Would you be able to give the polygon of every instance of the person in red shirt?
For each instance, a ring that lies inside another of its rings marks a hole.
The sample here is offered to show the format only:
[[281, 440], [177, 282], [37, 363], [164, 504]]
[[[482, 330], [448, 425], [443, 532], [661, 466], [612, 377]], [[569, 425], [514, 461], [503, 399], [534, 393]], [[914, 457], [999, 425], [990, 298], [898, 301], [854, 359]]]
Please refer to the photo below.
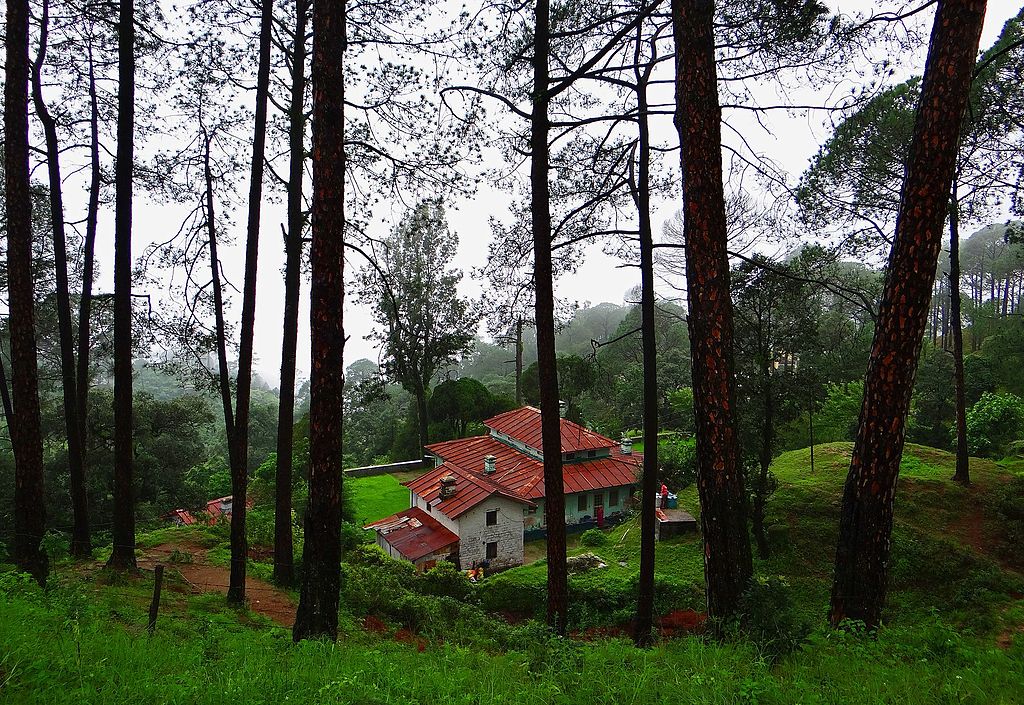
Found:
[[663, 510], [667, 507], [667, 503], [668, 489], [666, 484], [662, 483], [660, 489], [660, 506]]

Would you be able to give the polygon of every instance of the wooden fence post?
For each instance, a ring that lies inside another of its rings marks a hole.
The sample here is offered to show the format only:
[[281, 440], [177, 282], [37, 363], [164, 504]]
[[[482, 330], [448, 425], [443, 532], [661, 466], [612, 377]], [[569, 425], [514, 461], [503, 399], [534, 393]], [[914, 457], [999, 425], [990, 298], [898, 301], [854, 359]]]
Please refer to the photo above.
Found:
[[154, 633], [158, 614], [163, 574], [163, 565], [157, 565], [155, 568], [155, 579], [153, 596], [149, 612], [149, 619], [147, 628], [150, 635]]

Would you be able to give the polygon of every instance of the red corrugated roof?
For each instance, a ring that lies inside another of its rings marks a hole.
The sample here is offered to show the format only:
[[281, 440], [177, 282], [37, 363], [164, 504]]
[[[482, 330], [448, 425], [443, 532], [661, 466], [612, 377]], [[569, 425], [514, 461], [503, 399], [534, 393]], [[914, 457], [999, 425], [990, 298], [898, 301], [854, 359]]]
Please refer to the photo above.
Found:
[[389, 544], [410, 561], [415, 561], [425, 556], [435, 553], [458, 542], [460, 538], [420, 508], [411, 508], [363, 527], [380, 532]]
[[[534, 503], [505, 487], [482, 476], [482, 467], [480, 476], [452, 463], [445, 463], [440, 466], [411, 481], [404, 483], [408, 488], [447, 516], [453, 518], [457, 518], [493, 495], [498, 494], [514, 501], [530, 505]], [[455, 479], [455, 495], [444, 500], [440, 499], [441, 478], [451, 474]]]
[[[489, 454], [496, 457], [496, 473], [485, 477], [488, 482], [504, 488], [518, 496], [532, 500], [544, 498], [543, 463], [491, 436], [480, 436], [431, 444], [426, 449], [444, 461], [443, 467], [453, 467], [483, 479], [483, 457]], [[620, 448], [612, 447], [610, 456], [562, 464], [565, 493], [583, 492], [635, 484], [643, 456], [638, 453], [623, 455]], [[406, 485], [420, 496], [417, 486], [427, 489], [428, 483], [418, 484], [429, 475], [436, 484], [446, 472], [435, 475], [439, 468]]]
[[[526, 406], [495, 416], [483, 422], [486, 426], [521, 442], [534, 449], [540, 451], [542, 447], [541, 416], [539, 409], [530, 406]], [[560, 421], [561, 448], [563, 453], [614, 447], [616, 442], [562, 417]]]

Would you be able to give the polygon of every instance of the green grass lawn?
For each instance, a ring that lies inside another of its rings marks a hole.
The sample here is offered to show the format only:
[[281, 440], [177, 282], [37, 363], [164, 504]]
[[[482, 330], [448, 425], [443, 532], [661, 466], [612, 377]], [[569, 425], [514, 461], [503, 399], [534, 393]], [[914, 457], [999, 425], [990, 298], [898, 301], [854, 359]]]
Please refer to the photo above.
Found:
[[392, 474], [360, 478], [345, 478], [345, 484], [351, 488], [356, 520], [361, 526], [409, 508], [409, 490]]

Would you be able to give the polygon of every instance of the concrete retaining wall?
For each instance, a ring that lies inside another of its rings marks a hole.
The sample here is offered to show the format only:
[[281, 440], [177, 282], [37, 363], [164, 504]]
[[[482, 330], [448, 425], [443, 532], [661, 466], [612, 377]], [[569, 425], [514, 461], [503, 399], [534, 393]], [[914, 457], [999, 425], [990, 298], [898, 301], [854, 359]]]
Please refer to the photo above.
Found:
[[418, 459], [414, 460], [380, 465], [345, 469], [343, 472], [346, 477], [365, 477], [381, 475], [399, 472], [415, 471], [427, 467], [433, 467], [433, 462], [431, 458], [428, 466], [427, 459]]

